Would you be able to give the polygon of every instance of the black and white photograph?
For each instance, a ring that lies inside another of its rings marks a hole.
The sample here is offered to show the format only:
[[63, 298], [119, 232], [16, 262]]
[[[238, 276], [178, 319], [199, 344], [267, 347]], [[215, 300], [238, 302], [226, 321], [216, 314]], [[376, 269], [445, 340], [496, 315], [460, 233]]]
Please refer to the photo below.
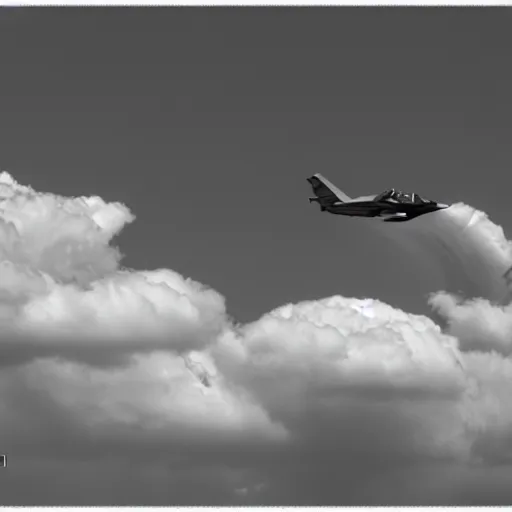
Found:
[[0, 7], [0, 506], [334, 506], [511, 506], [512, 500], [512, 11], [509, 7], [331, 6], [168, 6]]

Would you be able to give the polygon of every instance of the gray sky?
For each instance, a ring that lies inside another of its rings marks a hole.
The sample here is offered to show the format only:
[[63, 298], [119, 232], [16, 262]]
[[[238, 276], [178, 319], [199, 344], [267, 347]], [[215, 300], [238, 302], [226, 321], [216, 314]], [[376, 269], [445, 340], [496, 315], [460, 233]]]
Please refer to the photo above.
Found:
[[[512, 262], [512, 250], [497, 225], [510, 235], [511, 91], [512, 10], [505, 8], [161, 8], [0, 9], [0, 167], [21, 184], [0, 175], [0, 438], [10, 465], [0, 477], [0, 504], [54, 505], [197, 504], [271, 504], [350, 505], [373, 504], [502, 504], [510, 502], [512, 310], [487, 302], [503, 297], [502, 273]], [[445, 203], [467, 203], [400, 226], [324, 214], [306, 200], [311, 194], [306, 178], [319, 171], [349, 195], [373, 194], [394, 186]], [[124, 224], [129, 224], [116, 239], [129, 271], [118, 272], [119, 254], [108, 243]], [[124, 206], [52, 196], [97, 196]], [[426, 296], [440, 290], [484, 299], [464, 303], [448, 293]], [[377, 299], [366, 304], [350, 297]]]
[[411, 271], [406, 278], [394, 278], [404, 265], [399, 248], [384, 241], [376, 246], [374, 230], [356, 221], [323, 215], [306, 201], [310, 192], [305, 177], [320, 171], [350, 195], [375, 193], [389, 187], [404, 188], [443, 202], [463, 201], [487, 211], [499, 225], [507, 220], [509, 205], [512, 70], [508, 62], [512, 39], [510, 9], [310, 8], [3, 9], [1, 15], [2, 79], [0, 83], [0, 164], [24, 184], [66, 195], [96, 195], [127, 204], [139, 219], [120, 237], [126, 265], [141, 268], [169, 267], [210, 285], [227, 297], [229, 312], [241, 321], [253, 320], [271, 308], [287, 302], [336, 294], [377, 297], [420, 312], [428, 287], [419, 287]]

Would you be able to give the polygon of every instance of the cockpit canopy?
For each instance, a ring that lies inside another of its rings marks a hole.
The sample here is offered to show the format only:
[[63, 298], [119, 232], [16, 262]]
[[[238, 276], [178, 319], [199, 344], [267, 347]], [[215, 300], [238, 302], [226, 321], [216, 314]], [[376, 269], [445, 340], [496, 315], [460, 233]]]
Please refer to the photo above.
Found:
[[418, 194], [412, 193], [407, 193], [397, 190], [393, 189], [389, 189], [374, 198], [375, 201], [389, 201], [401, 203], [420, 204], [430, 203], [430, 200], [421, 198]]

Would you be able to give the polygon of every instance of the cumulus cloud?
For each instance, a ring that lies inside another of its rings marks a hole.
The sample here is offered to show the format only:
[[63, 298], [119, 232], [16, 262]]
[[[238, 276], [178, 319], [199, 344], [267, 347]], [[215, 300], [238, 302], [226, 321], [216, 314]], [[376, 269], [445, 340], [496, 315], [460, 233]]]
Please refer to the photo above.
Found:
[[0, 319], [3, 323], [4, 338], [0, 346], [0, 366], [27, 361], [34, 357], [57, 356], [114, 364], [126, 354], [168, 349], [178, 352], [201, 348], [213, 341], [225, 322], [224, 299], [216, 292], [190, 279], [186, 279], [173, 271], [164, 269], [148, 272], [137, 272], [119, 269], [120, 252], [109, 242], [134, 217], [126, 207], [118, 203], [108, 204], [98, 197], [64, 198], [50, 194], [37, 193], [29, 187], [21, 186], [6, 172], [0, 174]]
[[121, 255], [116, 248], [109, 245], [109, 241], [127, 224], [135, 219], [125, 206], [119, 203], [108, 204], [98, 197], [65, 198], [51, 194], [40, 194], [28, 187], [20, 185], [7, 172], [1, 172], [0, 177], [0, 257], [4, 260], [34, 268], [61, 282], [73, 282], [86, 283], [116, 270]]
[[201, 348], [210, 343], [220, 331], [224, 322], [224, 301], [220, 295], [172, 272], [162, 271], [133, 273], [121, 270], [114, 275], [92, 283], [85, 289], [72, 285], [53, 284], [46, 294], [33, 297], [21, 306], [8, 326], [9, 338], [1, 345], [0, 354], [4, 353], [4, 364], [8, 364], [10, 360], [29, 357], [32, 350], [38, 356], [49, 355], [88, 360], [98, 358], [106, 364], [115, 364], [117, 358], [133, 352], [148, 352], [160, 349], [166, 349], [178, 352]]
[[509, 357], [512, 351], [512, 304], [504, 305], [494, 304], [487, 300], [480, 298], [464, 301], [459, 297], [445, 293], [438, 293], [431, 297], [430, 302], [434, 309], [446, 320], [449, 332], [459, 339], [463, 350], [480, 351], [496, 351]]
[[170, 270], [140, 271], [122, 268], [114, 238], [134, 217], [126, 206], [93, 198], [68, 198], [37, 192], [4, 173], [0, 174], [0, 438], [10, 464], [3, 474], [2, 504], [71, 505], [286, 504], [290, 505], [409, 504], [483, 504], [481, 497], [492, 490], [492, 504], [509, 502], [512, 497], [505, 475], [512, 462], [512, 363], [510, 359], [511, 308], [502, 302], [505, 293], [499, 277], [510, 264], [510, 247], [501, 230], [483, 214], [463, 205], [417, 220], [417, 231], [402, 229], [389, 234], [410, 247], [414, 236], [435, 259], [441, 246], [460, 274], [430, 300], [435, 312], [447, 321], [443, 328], [426, 316], [410, 314], [379, 301], [338, 296], [281, 306], [251, 323], [238, 326], [228, 319], [223, 297], [214, 290]]

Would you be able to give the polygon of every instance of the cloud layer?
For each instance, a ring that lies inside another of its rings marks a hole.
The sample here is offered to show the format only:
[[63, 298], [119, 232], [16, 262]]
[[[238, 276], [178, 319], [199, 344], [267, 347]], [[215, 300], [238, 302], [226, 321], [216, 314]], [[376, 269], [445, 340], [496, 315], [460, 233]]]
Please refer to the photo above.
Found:
[[421, 250], [420, 264], [444, 274], [447, 290], [433, 295], [429, 303], [444, 322], [443, 329], [427, 316], [412, 315], [374, 299], [334, 297], [282, 306], [247, 325], [235, 325], [226, 314], [224, 298], [216, 291], [167, 269], [140, 271], [120, 267], [121, 254], [112, 244], [114, 238], [134, 217], [126, 206], [96, 198], [64, 198], [19, 185], [8, 173], [0, 174], [0, 438], [10, 466], [2, 474], [1, 504], [20, 505], [223, 505], [506, 504], [512, 497], [506, 476], [512, 462], [512, 359], [512, 309], [503, 301], [508, 293], [501, 276], [512, 263], [511, 245], [486, 215], [462, 204], [416, 220], [415, 230], [403, 225], [387, 234], [410, 251]]

